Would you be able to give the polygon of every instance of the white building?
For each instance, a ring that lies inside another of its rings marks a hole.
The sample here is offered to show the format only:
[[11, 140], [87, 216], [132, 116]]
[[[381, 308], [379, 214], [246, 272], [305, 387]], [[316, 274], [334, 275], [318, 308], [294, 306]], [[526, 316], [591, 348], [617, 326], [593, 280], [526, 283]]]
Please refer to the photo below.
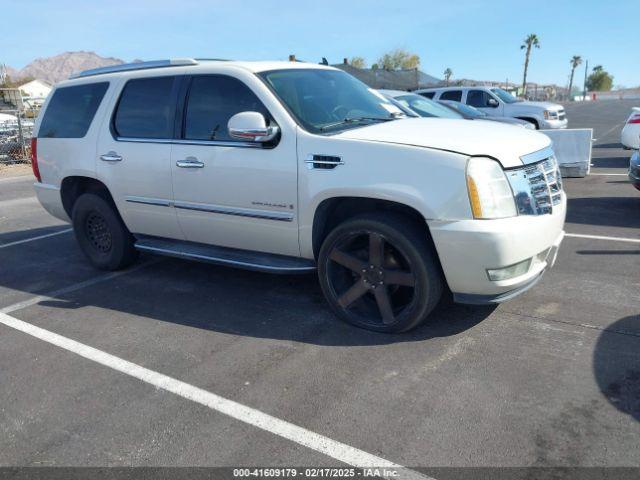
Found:
[[23, 95], [28, 97], [35, 98], [46, 98], [51, 91], [53, 87], [44, 81], [36, 79], [22, 85], [19, 88]]

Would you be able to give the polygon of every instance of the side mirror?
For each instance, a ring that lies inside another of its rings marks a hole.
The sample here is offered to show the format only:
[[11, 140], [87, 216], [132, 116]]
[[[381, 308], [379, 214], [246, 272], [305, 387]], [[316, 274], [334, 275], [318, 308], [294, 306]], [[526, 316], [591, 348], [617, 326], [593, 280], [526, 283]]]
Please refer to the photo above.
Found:
[[496, 108], [499, 106], [499, 102], [494, 98], [488, 98], [487, 101], [487, 106], [492, 108]]
[[228, 131], [230, 136], [235, 139], [244, 141], [261, 143], [271, 141], [278, 133], [280, 129], [276, 126], [267, 126], [265, 118], [261, 113], [252, 111], [248, 111], [238, 113], [231, 117], [228, 122]]

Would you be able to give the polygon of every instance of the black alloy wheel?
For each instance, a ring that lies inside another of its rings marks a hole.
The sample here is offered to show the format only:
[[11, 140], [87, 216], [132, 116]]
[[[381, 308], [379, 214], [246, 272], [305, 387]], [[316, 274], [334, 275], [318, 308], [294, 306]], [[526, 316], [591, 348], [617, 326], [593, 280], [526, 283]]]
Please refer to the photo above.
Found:
[[440, 298], [442, 287], [439, 271], [425, 238], [421, 238], [421, 232], [413, 223], [403, 218], [395, 218], [389, 215], [370, 215], [350, 220], [340, 225], [329, 234], [322, 247], [319, 259], [319, 270], [320, 280], [324, 293], [333, 309], [342, 319], [361, 327], [377, 331], [398, 332], [412, 328], [424, 320]]

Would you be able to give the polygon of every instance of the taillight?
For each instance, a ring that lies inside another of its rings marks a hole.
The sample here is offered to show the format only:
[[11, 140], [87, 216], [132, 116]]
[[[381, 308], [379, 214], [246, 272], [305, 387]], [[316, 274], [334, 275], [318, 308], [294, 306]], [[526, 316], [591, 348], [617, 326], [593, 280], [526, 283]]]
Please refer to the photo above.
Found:
[[640, 124], [640, 114], [634, 114], [628, 119], [627, 124]]
[[37, 138], [32, 136], [31, 141], [31, 162], [34, 175], [39, 182], [41, 182], [41, 176], [39, 171], [37, 153]]

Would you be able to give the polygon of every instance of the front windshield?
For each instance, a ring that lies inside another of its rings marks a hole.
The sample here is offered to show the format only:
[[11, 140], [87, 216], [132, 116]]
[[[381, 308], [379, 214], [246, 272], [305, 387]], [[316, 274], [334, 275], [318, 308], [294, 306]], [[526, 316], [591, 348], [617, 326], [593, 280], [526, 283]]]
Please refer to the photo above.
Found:
[[504, 102], [509, 104], [514, 103], [519, 101], [519, 100], [508, 92], [500, 88], [493, 88], [490, 90]]
[[304, 128], [313, 133], [323, 133], [366, 125], [379, 121], [393, 120], [402, 113], [399, 109], [380, 94], [372, 92], [366, 85], [345, 72], [337, 70], [313, 69], [285, 69], [259, 73], [296, 119]]
[[459, 119], [463, 118], [461, 115], [452, 110], [445, 107], [434, 101], [415, 94], [406, 94], [395, 98], [398, 102], [414, 111], [422, 117], [454, 118]]
[[467, 117], [476, 118], [488, 116], [487, 114], [479, 110], [472, 106], [466, 105], [458, 102], [448, 101], [446, 105], [467, 116]]

